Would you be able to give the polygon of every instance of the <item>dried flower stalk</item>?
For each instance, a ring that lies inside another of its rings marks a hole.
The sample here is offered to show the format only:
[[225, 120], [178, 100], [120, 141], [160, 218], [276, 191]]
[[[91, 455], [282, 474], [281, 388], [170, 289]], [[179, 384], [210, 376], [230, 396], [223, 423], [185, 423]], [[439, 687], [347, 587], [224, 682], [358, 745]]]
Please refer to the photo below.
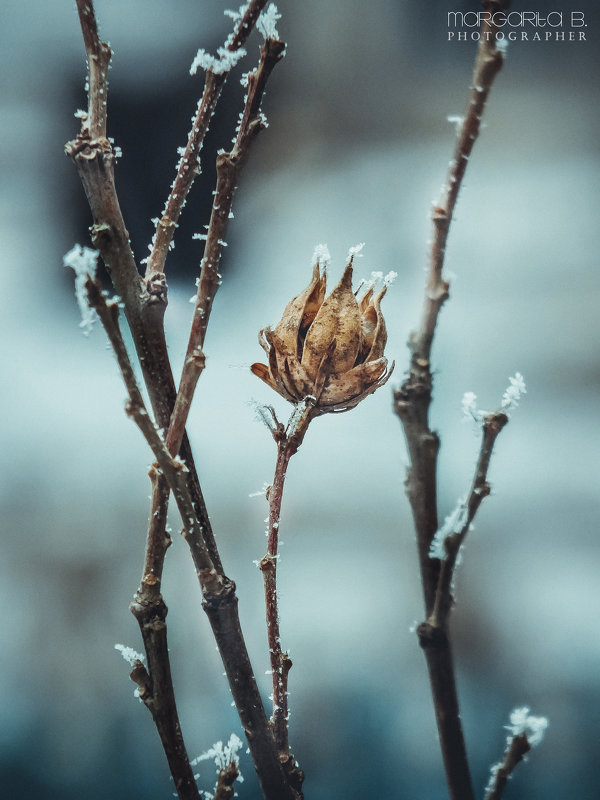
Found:
[[259, 564], [264, 579], [267, 628], [273, 687], [273, 713], [271, 721], [282, 761], [293, 775], [298, 769], [289, 746], [288, 721], [288, 674], [292, 665], [289, 655], [281, 646], [277, 588], [278, 542], [283, 491], [289, 462], [302, 443], [312, 420], [320, 415], [350, 410], [387, 381], [394, 367], [387, 369], [387, 360], [383, 354], [387, 339], [385, 322], [379, 306], [387, 285], [374, 295], [374, 285], [369, 286], [359, 303], [352, 289], [352, 253], [340, 281], [327, 298], [325, 272], [321, 273], [322, 252], [315, 256], [312, 279], [307, 288], [288, 303], [280, 321], [274, 330], [267, 328], [260, 331], [259, 342], [268, 355], [269, 365], [254, 363], [251, 368], [253, 373], [295, 406], [286, 428], [278, 421], [271, 407], [264, 416], [278, 448], [273, 483], [266, 489], [269, 508], [267, 552]]

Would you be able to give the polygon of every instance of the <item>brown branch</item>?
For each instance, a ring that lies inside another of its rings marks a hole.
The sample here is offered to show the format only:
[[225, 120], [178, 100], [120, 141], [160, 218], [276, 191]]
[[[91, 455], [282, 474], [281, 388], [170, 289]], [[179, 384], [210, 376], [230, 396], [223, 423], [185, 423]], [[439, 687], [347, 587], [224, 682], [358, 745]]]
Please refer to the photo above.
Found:
[[[146, 268], [146, 280], [157, 274], [164, 274], [167, 256], [181, 212], [195, 178], [200, 172], [200, 154], [209, 125], [230, 70], [225, 67], [219, 71], [208, 69], [206, 73], [204, 90], [195, 115], [185, 150], [179, 162], [175, 179], [161, 218], [157, 222], [156, 230]], [[226, 49], [232, 53], [240, 50], [253, 29], [260, 14], [268, 0], [253, 0], [226, 44]]]
[[[135, 419], [162, 466], [161, 473], [154, 467], [150, 472], [153, 485], [152, 519], [150, 520], [144, 577], [131, 608], [140, 626], [148, 663], [147, 669], [139, 662], [130, 675], [138, 685], [140, 698], [150, 711], [162, 743], [180, 800], [196, 800], [199, 795], [183, 739], [175, 701], [168, 651], [166, 622], [167, 608], [160, 592], [160, 583], [165, 552], [170, 542], [164, 535], [166, 504], [168, 493], [164, 477], [173, 491], [183, 513], [193, 507], [190, 499], [184, 497], [185, 488], [177, 478], [178, 466], [175, 462], [168, 463], [159, 435], [145, 408], [118, 324], [118, 306], [116, 302], [107, 303], [99, 285], [88, 278], [86, 288], [90, 304], [98, 313], [116, 356], [129, 395], [128, 412]], [[206, 568], [210, 569], [211, 563], [206, 559]]]
[[451, 642], [448, 623], [453, 601], [451, 590], [458, 554], [482, 501], [491, 491], [486, 477], [496, 438], [509, 419], [502, 411], [485, 416], [482, 426], [482, 443], [471, 487], [460, 513], [457, 529], [444, 537], [443, 544], [447, 556], [441, 562], [430, 554], [429, 559], [439, 565], [433, 610], [427, 620], [417, 628], [419, 642], [425, 653], [445, 767], [452, 798], [466, 798], [473, 797], [465, 743], [461, 725]]
[[82, 0], [77, 0], [77, 8], [86, 51], [88, 67], [88, 111], [86, 120], [91, 138], [106, 138], [108, 70], [112, 52], [108, 44], [99, 38], [93, 3]]
[[473, 791], [465, 743], [461, 724], [451, 640], [447, 631], [433, 626], [427, 621], [417, 627], [419, 643], [425, 654], [434, 705], [440, 743], [448, 787], [451, 800], [475, 800]]
[[460, 549], [483, 500], [490, 492], [490, 487], [487, 481], [487, 473], [494, 445], [499, 434], [508, 421], [507, 415], [501, 411], [485, 416], [482, 425], [482, 440], [476, 468], [471, 487], [462, 507], [457, 529], [450, 532], [444, 537], [443, 544], [446, 556], [441, 562], [433, 609], [428, 621], [434, 627], [446, 630], [448, 617], [453, 603], [451, 590], [456, 564]]
[[[449, 285], [442, 275], [447, 241], [456, 202], [471, 151], [479, 133], [481, 119], [490, 89], [503, 61], [501, 52], [495, 48], [493, 35], [487, 42], [486, 31], [494, 32], [488, 23], [482, 31], [475, 64], [467, 111], [458, 131], [454, 152], [440, 201], [432, 211], [433, 234], [422, 314], [418, 329], [410, 335], [411, 364], [408, 375], [402, 386], [394, 393], [394, 406], [403, 426], [410, 461], [406, 481], [406, 491], [411, 506], [417, 539], [426, 621], [418, 629], [419, 641], [424, 650], [428, 668], [442, 753], [451, 800], [473, 800], [474, 796], [460, 716], [451, 643], [448, 632], [447, 615], [452, 566], [444, 568], [439, 559], [430, 557], [430, 548], [438, 526], [437, 489], [436, 482], [439, 436], [429, 427], [429, 411], [432, 394], [431, 350], [439, 312], [449, 293]], [[442, 625], [432, 617], [438, 598], [437, 614], [444, 613]], [[482, 498], [475, 494], [471, 501], [473, 514]], [[445, 570], [442, 590], [438, 591], [441, 570]]]
[[[202, 533], [196, 515], [186, 476], [187, 470], [183, 462], [169, 453], [164, 442], [146, 408], [118, 323], [119, 310], [118, 303], [114, 300], [107, 302], [99, 283], [88, 279], [86, 286], [90, 305], [96, 310], [115, 354], [128, 394], [126, 413], [134, 420], [150, 447], [175, 499], [182, 519], [185, 538], [194, 541], [194, 560], [201, 582], [212, 587], [220, 581], [202, 537]], [[159, 497], [154, 496], [153, 501], [160, 513], [164, 513]], [[162, 519], [156, 521], [155, 525], [162, 523]]]
[[203, 607], [209, 619], [255, 764], [263, 792], [267, 800], [298, 800], [302, 796], [296, 774], [289, 774], [288, 765], [279, 758], [272, 733], [266, 717], [240, 626], [234, 583], [220, 571], [216, 570], [202, 536], [202, 528], [196, 516], [183, 462], [171, 455], [145, 407], [118, 324], [118, 304], [114, 301], [107, 303], [99, 285], [89, 278], [86, 287], [90, 304], [98, 313], [114, 350], [129, 397], [126, 410], [136, 423], [145, 437], [174, 496], [183, 522], [184, 535], [189, 546], [203, 593]]
[[[293, 800], [302, 796], [300, 789], [285, 772], [279, 758], [256, 683], [239, 623], [235, 585], [224, 575], [196, 473], [187, 436], [183, 435], [180, 452], [182, 461], [173, 459], [145, 408], [122, 340], [119, 345], [120, 363], [128, 387], [131, 391], [128, 410], [150, 443], [162, 473], [173, 491], [184, 522], [184, 531], [203, 591], [203, 606], [211, 624], [252, 754], [264, 795], [269, 800]], [[92, 238], [108, 269], [117, 292], [122, 299], [157, 423], [163, 429], [167, 430], [175, 399], [175, 389], [164, 335], [163, 316], [166, 305], [166, 285], [163, 275], [154, 273], [144, 282], [138, 273], [117, 199], [113, 175], [114, 156], [109, 140], [92, 136], [84, 118], [80, 135], [66, 146], [67, 152], [74, 160], [86, 191], [93, 217]], [[153, 561], [162, 568], [162, 555], [156, 541], [165, 535], [163, 525], [166, 518], [167, 494], [158, 491], [152, 505], [159, 521], [149, 529], [146, 562]], [[119, 335], [115, 306], [105, 313], [105, 319], [116, 328], [114, 343]], [[97, 286], [95, 301], [98, 310], [105, 301]], [[92, 13], [85, 19], [95, 31], [95, 18]], [[262, 4], [254, 2], [251, 7], [256, 9]], [[90, 88], [98, 94], [97, 84]]]
[[448, 296], [449, 284], [443, 279], [442, 274], [448, 235], [456, 203], [472, 149], [480, 131], [481, 120], [492, 84], [503, 63], [502, 53], [494, 46], [493, 38], [486, 40], [486, 33], [494, 34], [495, 29], [487, 23], [482, 29], [480, 42], [477, 53], [467, 109], [458, 130], [455, 147], [440, 201], [432, 211], [433, 235], [430, 253], [430, 263], [420, 328], [411, 336], [412, 368], [420, 374], [423, 370], [429, 370], [431, 348], [438, 316], [441, 308]]
[[312, 420], [319, 412], [309, 402], [297, 405], [285, 430], [272, 413], [275, 425], [271, 429], [277, 445], [277, 456], [273, 482], [267, 490], [267, 498], [269, 505], [268, 538], [267, 552], [259, 564], [264, 580], [267, 629], [273, 689], [273, 713], [271, 721], [280, 757], [293, 760], [289, 750], [288, 719], [288, 676], [292, 663], [288, 653], [282, 649], [280, 634], [277, 586], [278, 541], [282, 501], [287, 469], [291, 458], [298, 450]]
[[[98, 136], [92, 134], [92, 129], [85, 116], [78, 136], [64, 147], [74, 162], [83, 184], [93, 217], [92, 240], [107, 268], [116, 291], [123, 301], [127, 319], [157, 422], [161, 428], [167, 430], [175, 400], [176, 392], [165, 339], [163, 320], [167, 300], [165, 276], [155, 273], [146, 280], [141, 279], [129, 242], [129, 235], [124, 222], [118, 200], [114, 178], [114, 152], [104, 129], [97, 131]], [[187, 437], [183, 431], [180, 454], [189, 469], [188, 480], [195, 507], [212, 561], [217, 569], [222, 569], [221, 563]], [[99, 42], [92, 0], [77, 0], [88, 59], [92, 65], [89, 72], [95, 74], [96, 50], [109, 52], [107, 44]], [[99, 106], [98, 96], [103, 97], [106, 103], [107, 85], [100, 82], [100, 76], [105, 73], [98, 72], [99, 80], [89, 82], [89, 108]], [[163, 516], [166, 516], [166, 501]]]
[[485, 796], [485, 800], [501, 800], [502, 795], [507, 782], [515, 768], [523, 759], [532, 748], [525, 734], [520, 734], [513, 737], [505, 753], [503, 761], [495, 768], [493, 768], [493, 776]]
[[491, 776], [486, 789], [485, 800], [500, 800], [507, 782], [517, 765], [523, 760], [530, 750], [541, 742], [548, 726], [548, 720], [544, 717], [535, 717], [529, 714], [529, 707], [515, 708], [510, 716], [510, 724], [506, 726], [510, 733], [504, 753], [503, 761], [491, 767]]
[[233, 761], [219, 771], [217, 785], [213, 800], [229, 800], [235, 796], [235, 791], [234, 784], [239, 775], [239, 768]]
[[214, 299], [220, 285], [219, 264], [225, 240], [227, 227], [239, 175], [245, 163], [253, 140], [265, 126], [260, 107], [268, 78], [275, 66], [282, 57], [285, 45], [282, 41], [267, 39], [262, 47], [259, 65], [248, 77], [248, 92], [242, 117], [231, 152], [221, 152], [217, 157], [217, 181], [202, 263], [192, 325], [181, 379], [167, 438], [167, 445], [172, 453], [177, 451], [185, 427], [195, 389], [205, 364], [203, 353], [204, 341]]

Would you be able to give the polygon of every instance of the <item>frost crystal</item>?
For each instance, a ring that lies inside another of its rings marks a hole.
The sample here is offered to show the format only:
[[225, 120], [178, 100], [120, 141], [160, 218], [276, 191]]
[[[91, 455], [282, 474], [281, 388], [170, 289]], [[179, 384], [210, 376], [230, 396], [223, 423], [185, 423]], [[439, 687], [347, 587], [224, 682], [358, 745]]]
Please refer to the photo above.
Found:
[[257, 22], [257, 27], [259, 31], [265, 39], [270, 39], [279, 40], [279, 35], [276, 27], [277, 21], [282, 17], [275, 4], [271, 3], [259, 16]]
[[246, 51], [242, 47], [232, 52], [224, 47], [219, 47], [217, 53], [217, 57], [211, 55], [203, 49], [199, 49], [194, 59], [190, 68], [190, 74], [195, 75], [199, 67], [206, 71], [210, 70], [216, 74], [222, 74], [228, 72], [235, 67], [239, 60], [246, 55]]
[[449, 537], [462, 531], [467, 521], [468, 516], [467, 497], [460, 498], [454, 510], [445, 519], [444, 523], [436, 532], [432, 540], [430, 547], [429, 557], [445, 560], [447, 556], [445, 545], [445, 540]]
[[513, 710], [510, 716], [510, 724], [504, 727], [511, 733], [506, 742], [510, 746], [512, 737], [521, 735], [525, 735], [530, 746], [535, 748], [542, 740], [545, 732], [548, 726], [548, 720], [544, 717], [534, 717], [529, 714], [529, 707], [524, 707]]
[[268, 488], [269, 488], [270, 484], [264, 481], [262, 489], [251, 493], [247, 497], [252, 498], [261, 496], [265, 496]]
[[486, 413], [477, 407], [477, 397], [475, 393], [471, 392], [465, 392], [462, 399], [461, 404], [463, 414], [468, 420], [473, 420], [480, 425]]
[[458, 132], [462, 126], [464, 121], [464, 117], [460, 115], [448, 115], [447, 120], [448, 122], [455, 125]]
[[85, 335], [88, 336], [97, 317], [96, 311], [89, 306], [85, 287], [88, 277], [94, 280], [97, 268], [98, 251], [76, 244], [63, 258], [63, 266], [72, 268], [75, 273], [75, 294], [82, 318], [80, 325]]
[[490, 769], [491, 774], [488, 783], [485, 788], [484, 792], [486, 796], [490, 792], [494, 789], [496, 783], [497, 775], [499, 771], [503, 766], [502, 762], [497, 762], [499, 763], [494, 764]]
[[[216, 742], [210, 749], [190, 762], [193, 767], [202, 761], [209, 760], [214, 760], [218, 772], [232, 763], [238, 768], [238, 777], [235, 779], [241, 783], [244, 779], [239, 770], [239, 758], [238, 751], [243, 747], [243, 743], [235, 733], [232, 733], [226, 745], [221, 741]], [[214, 793], [203, 792], [205, 798], [212, 798]]]
[[122, 657], [134, 668], [136, 661], [140, 661], [143, 663], [145, 659], [143, 655], [137, 652], [131, 647], [120, 644], [115, 644], [114, 648], [121, 653]]
[[241, 6], [237, 11], [229, 9], [224, 10], [224, 15], [229, 17], [236, 23], [241, 21], [249, 6], [249, 1]]
[[[529, 714], [529, 707], [521, 707], [513, 710], [510, 716], [510, 725], [503, 726], [511, 733], [506, 740], [506, 745], [505, 754], [508, 753], [512, 745], [513, 738], [519, 736], [525, 736], [530, 747], [536, 747], [542, 740], [545, 732], [548, 726], [548, 720], [544, 717], [534, 717]], [[491, 768], [491, 775], [485, 790], [486, 795], [495, 788], [498, 773], [504, 765], [502, 762], [494, 764]]]
[[348, 259], [353, 258], [357, 256], [362, 256], [361, 252], [366, 243], [362, 242], [350, 248], [348, 252]]
[[327, 244], [317, 244], [314, 251], [313, 256], [312, 263], [314, 264], [318, 263], [326, 270], [329, 266], [331, 259], [330, 253]]
[[526, 394], [526, 386], [523, 377], [518, 371], [513, 377], [509, 377], [509, 385], [503, 395], [501, 407], [503, 411], [508, 412], [515, 409], [519, 405], [522, 395]]

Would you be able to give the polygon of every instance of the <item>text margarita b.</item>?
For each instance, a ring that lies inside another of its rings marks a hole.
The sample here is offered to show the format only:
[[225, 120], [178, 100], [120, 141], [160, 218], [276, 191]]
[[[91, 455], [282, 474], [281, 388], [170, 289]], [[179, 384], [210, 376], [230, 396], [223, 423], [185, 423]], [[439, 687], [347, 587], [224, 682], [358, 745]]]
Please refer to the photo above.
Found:
[[448, 12], [448, 41], [478, 41], [482, 39], [489, 41], [577, 42], [586, 41], [586, 29], [585, 14], [580, 11], [572, 11], [567, 13], [556, 11], [546, 13], [535, 11], [492, 12], [487, 11], [471, 12], [454, 12]]

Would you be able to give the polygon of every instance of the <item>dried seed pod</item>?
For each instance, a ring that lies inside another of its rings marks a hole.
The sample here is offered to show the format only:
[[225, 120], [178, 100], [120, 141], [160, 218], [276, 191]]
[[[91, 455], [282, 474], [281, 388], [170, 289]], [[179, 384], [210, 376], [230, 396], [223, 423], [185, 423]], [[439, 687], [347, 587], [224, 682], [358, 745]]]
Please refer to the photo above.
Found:
[[353, 257], [351, 257], [337, 286], [325, 298], [326, 276], [321, 273], [319, 260], [315, 263], [312, 279], [307, 288], [288, 303], [280, 321], [273, 331], [269, 327], [260, 331], [259, 340], [268, 357], [268, 365], [258, 363], [251, 366], [252, 372], [289, 401], [297, 404], [309, 397], [318, 413], [339, 412], [349, 410], [387, 381], [393, 369], [383, 355], [387, 337], [385, 322], [379, 305], [386, 290], [385, 285], [375, 296], [372, 285], [359, 302], [352, 289], [352, 275]]

